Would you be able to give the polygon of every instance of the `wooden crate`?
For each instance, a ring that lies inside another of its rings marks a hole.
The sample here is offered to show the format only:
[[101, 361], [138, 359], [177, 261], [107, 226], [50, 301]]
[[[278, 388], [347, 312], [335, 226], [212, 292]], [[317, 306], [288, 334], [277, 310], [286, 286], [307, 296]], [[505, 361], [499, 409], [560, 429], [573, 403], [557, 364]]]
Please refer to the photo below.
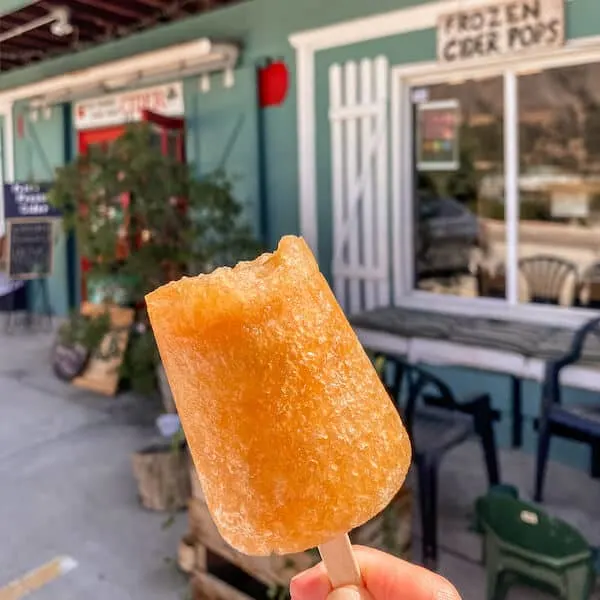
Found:
[[205, 572], [199, 572], [194, 574], [191, 581], [191, 592], [193, 600], [253, 600], [251, 597], [239, 591], [235, 588], [215, 577]]
[[189, 538], [196, 540], [197, 545], [203, 546], [241, 569], [267, 586], [288, 585], [291, 578], [297, 573], [313, 565], [318, 559], [315, 553], [310, 552], [283, 556], [253, 557], [242, 554], [230, 547], [223, 539], [219, 533], [204, 503], [196, 499], [191, 499], [189, 505]]
[[125, 308], [110, 304], [101, 305], [84, 302], [81, 307], [81, 314], [90, 317], [97, 317], [108, 311], [110, 318], [111, 327], [114, 331], [109, 332], [101, 342], [100, 347], [102, 353], [109, 354], [113, 345], [116, 344], [117, 350], [111, 358], [106, 359], [101, 357], [91, 356], [83, 374], [72, 380], [73, 385], [100, 393], [109, 396], [114, 396], [118, 390], [119, 380], [119, 369], [123, 361], [129, 338], [129, 329], [133, 323], [135, 315], [135, 310], [129, 308]]
[[[189, 532], [182, 542], [185, 547], [180, 547], [180, 567], [185, 571], [192, 570], [192, 600], [241, 600], [248, 597], [206, 572], [206, 554], [207, 550], [223, 558], [268, 587], [287, 587], [291, 578], [297, 573], [310, 567], [320, 559], [315, 551], [283, 556], [259, 557], [249, 557], [238, 552], [229, 546], [220, 535], [208, 511], [201, 488], [192, 469], [192, 498], [189, 503]], [[361, 527], [357, 528], [351, 535], [353, 543], [378, 548], [406, 559], [410, 558], [412, 527], [412, 494], [410, 488], [405, 487], [397, 495], [385, 511]]]
[[197, 473], [191, 457], [190, 458], [190, 470], [191, 492], [191, 497], [200, 501], [205, 502], [204, 492], [203, 492]]

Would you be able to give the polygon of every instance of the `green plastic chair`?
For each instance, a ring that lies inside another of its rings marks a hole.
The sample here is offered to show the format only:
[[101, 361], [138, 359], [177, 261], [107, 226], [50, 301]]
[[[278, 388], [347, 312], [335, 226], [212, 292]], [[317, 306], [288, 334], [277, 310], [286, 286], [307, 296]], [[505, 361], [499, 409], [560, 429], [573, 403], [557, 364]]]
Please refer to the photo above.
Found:
[[549, 592], [563, 600], [589, 600], [595, 579], [592, 550], [579, 532], [563, 521], [551, 517], [534, 505], [507, 495], [493, 492], [477, 501], [477, 513], [485, 535], [484, 552], [487, 574], [487, 600], [504, 600], [510, 587], [516, 584], [526, 585]]

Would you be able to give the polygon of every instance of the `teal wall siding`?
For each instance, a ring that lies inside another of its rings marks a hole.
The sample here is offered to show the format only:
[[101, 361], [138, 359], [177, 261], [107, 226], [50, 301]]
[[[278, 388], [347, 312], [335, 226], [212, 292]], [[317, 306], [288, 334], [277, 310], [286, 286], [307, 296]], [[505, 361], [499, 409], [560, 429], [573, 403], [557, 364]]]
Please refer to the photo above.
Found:
[[234, 191], [237, 198], [244, 206], [244, 217], [253, 227], [257, 234], [261, 235], [260, 228], [259, 137], [257, 95], [256, 90], [256, 70], [252, 67], [245, 67], [235, 71], [235, 82], [232, 88], [223, 87], [223, 74], [217, 74], [212, 77], [210, 91], [205, 93], [199, 92], [199, 78], [191, 78], [186, 81], [184, 87], [186, 118], [187, 146], [187, 159], [200, 176], [222, 169], [234, 182]]
[[25, 7], [32, 3], [30, 0], [3, 0], [0, 6], [0, 15], [7, 14]]
[[[55, 169], [65, 163], [65, 138], [66, 132], [62, 105], [53, 107], [48, 119], [40, 111], [37, 121], [32, 121], [26, 103], [17, 103], [14, 107], [15, 123], [23, 122], [22, 137], [19, 133], [19, 128], [16, 124], [15, 147], [15, 179], [24, 181], [48, 182], [53, 180]], [[53, 275], [49, 280], [50, 301], [55, 312], [61, 315], [65, 314], [69, 308], [67, 280], [67, 239], [59, 224], [56, 228], [56, 240], [54, 250], [54, 268]], [[34, 298], [34, 304], [39, 300]]]
[[297, 104], [294, 71], [294, 52], [288, 47], [285, 52], [281, 51], [275, 56], [283, 58], [290, 67], [290, 89], [285, 103], [280, 106], [267, 108], [261, 111], [260, 116], [262, 149], [262, 180], [264, 192], [262, 199], [266, 219], [266, 231], [265, 242], [272, 249], [283, 235], [300, 233], [298, 202], [298, 189], [296, 108]]

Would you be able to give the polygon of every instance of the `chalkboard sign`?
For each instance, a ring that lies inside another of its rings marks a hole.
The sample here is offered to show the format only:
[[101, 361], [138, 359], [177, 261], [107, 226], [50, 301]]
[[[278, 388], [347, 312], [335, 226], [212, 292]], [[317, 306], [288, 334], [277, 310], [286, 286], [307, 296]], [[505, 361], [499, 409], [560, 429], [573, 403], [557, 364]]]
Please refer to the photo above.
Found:
[[52, 275], [53, 257], [53, 219], [28, 219], [7, 220], [7, 244], [8, 248], [7, 271], [10, 279], [33, 279], [46, 277]]

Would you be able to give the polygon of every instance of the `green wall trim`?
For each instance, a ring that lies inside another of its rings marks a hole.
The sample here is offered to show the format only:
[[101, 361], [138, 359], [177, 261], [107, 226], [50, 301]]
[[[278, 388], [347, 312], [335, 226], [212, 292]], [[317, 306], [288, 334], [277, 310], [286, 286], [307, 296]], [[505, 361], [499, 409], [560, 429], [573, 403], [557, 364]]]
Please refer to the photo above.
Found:
[[10, 13], [22, 9], [34, 3], [30, 0], [2, 0], [0, 3], [0, 15], [5, 15]]

